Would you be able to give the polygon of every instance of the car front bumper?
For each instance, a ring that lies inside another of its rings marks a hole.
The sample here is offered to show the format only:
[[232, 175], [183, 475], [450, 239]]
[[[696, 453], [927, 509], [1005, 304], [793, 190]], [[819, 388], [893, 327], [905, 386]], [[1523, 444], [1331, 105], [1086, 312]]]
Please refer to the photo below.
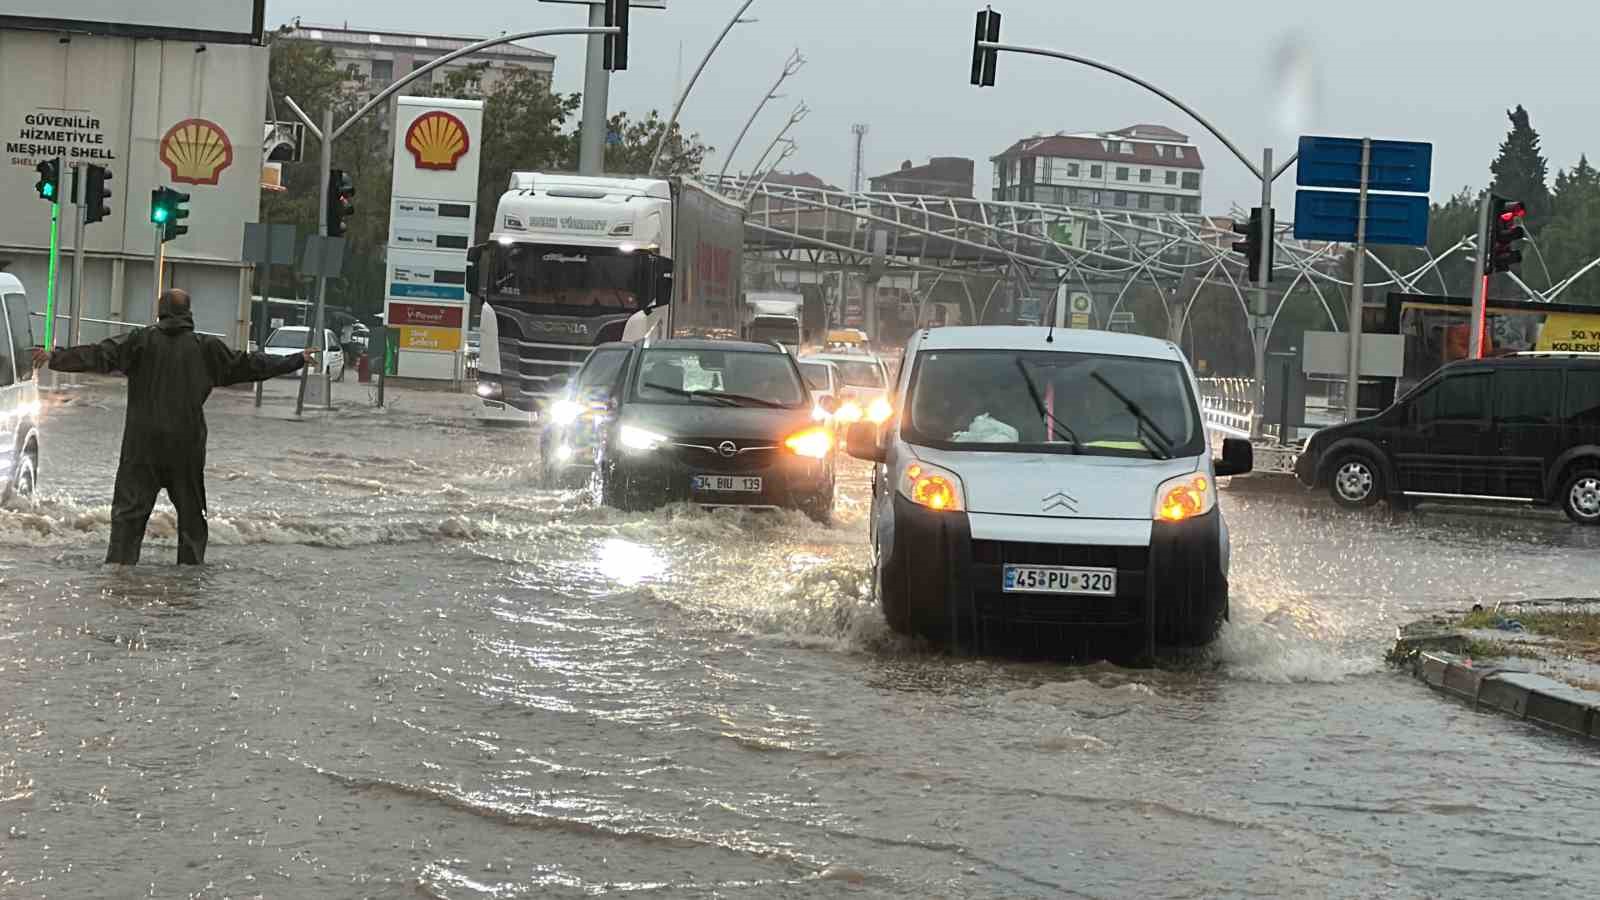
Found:
[[[1228, 589], [1219, 510], [1182, 523], [1150, 522], [1147, 539], [1136, 543], [1129, 537], [1145, 530], [1115, 527], [1129, 523], [1105, 523], [1121, 543], [1058, 543], [1042, 540], [989, 539], [994, 535], [974, 537], [972, 518], [963, 513], [939, 513], [917, 505], [897, 493], [894, 502], [894, 528], [882, 569], [885, 579], [901, 579], [897, 586], [912, 603], [922, 605], [923, 619], [941, 623], [959, 637], [990, 622], [1083, 629], [1143, 629], [1151, 645], [1189, 644], [1209, 640], [1227, 613]], [[1118, 578], [1115, 596], [1008, 593], [1003, 590], [1003, 571], [1008, 564], [1116, 569]], [[1035, 534], [1047, 536], [1052, 519], [1029, 521]]]
[[[829, 502], [834, 488], [834, 460], [817, 460], [798, 456], [782, 448], [770, 448], [726, 459], [716, 453], [677, 444], [665, 444], [650, 451], [616, 453], [608, 464], [606, 477], [614, 479], [629, 497], [630, 505], [657, 506], [679, 502], [710, 506], [807, 509]], [[702, 492], [693, 489], [692, 482], [696, 475], [715, 475], [762, 478], [762, 489], [758, 492]]]

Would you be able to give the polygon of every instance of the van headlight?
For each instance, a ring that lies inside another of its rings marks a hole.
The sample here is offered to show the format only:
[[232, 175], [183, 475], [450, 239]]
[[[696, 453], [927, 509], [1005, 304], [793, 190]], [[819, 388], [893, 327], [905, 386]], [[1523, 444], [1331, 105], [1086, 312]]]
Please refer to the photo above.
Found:
[[623, 448], [631, 451], [642, 452], [652, 451], [669, 439], [665, 436], [645, 429], [627, 425], [623, 425], [619, 430], [619, 441]]
[[899, 492], [912, 502], [929, 509], [942, 512], [954, 512], [965, 511], [964, 495], [960, 479], [954, 472], [919, 461], [911, 461], [902, 470], [898, 483]]
[[579, 404], [567, 399], [561, 399], [552, 404], [549, 411], [550, 418], [555, 424], [563, 426], [571, 424], [577, 420], [583, 411], [583, 407]]
[[1178, 523], [1209, 513], [1215, 506], [1216, 500], [1215, 486], [1212, 479], [1204, 473], [1192, 473], [1165, 480], [1156, 491], [1153, 518], [1158, 521]]

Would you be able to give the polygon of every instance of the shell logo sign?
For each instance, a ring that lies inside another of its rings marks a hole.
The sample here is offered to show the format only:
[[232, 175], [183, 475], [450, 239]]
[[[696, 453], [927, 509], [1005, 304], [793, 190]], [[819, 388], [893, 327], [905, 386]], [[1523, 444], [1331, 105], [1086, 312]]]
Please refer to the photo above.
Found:
[[221, 173], [233, 163], [233, 147], [224, 130], [214, 122], [204, 119], [192, 118], [176, 123], [162, 138], [159, 147], [159, 158], [168, 167], [173, 182], [199, 185], [218, 185]]
[[414, 120], [406, 133], [404, 144], [415, 160], [417, 167], [421, 169], [447, 171], [455, 170], [458, 162], [470, 149], [470, 139], [466, 125], [459, 118], [444, 111], [435, 110], [426, 113]]

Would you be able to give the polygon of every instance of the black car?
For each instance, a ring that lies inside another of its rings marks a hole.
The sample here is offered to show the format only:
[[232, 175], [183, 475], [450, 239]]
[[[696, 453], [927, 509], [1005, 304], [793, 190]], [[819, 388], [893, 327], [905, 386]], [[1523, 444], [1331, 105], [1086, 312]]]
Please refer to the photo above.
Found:
[[1379, 415], [1320, 430], [1308, 441], [1296, 464], [1297, 477], [1307, 486], [1327, 486], [1336, 503], [1349, 508], [1367, 507], [1383, 499], [1402, 509], [1419, 500], [1459, 498], [1562, 507], [1570, 518], [1582, 524], [1600, 524], [1600, 354], [1521, 354], [1517, 356], [1457, 362], [1440, 369]]
[[552, 410], [548, 442], [557, 478], [567, 478], [574, 469], [590, 469], [604, 504], [627, 510], [648, 509], [676, 501], [702, 505], [800, 509], [817, 521], [830, 520], [834, 502], [836, 448], [833, 433], [820, 414], [793, 358], [776, 345], [728, 341], [672, 340], [650, 344], [608, 344], [597, 347]]

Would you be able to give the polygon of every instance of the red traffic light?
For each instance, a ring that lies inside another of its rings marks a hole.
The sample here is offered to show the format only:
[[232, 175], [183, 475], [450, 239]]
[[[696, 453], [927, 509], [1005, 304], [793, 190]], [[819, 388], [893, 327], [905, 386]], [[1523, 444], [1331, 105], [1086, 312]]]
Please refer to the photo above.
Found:
[[1526, 216], [1526, 210], [1524, 204], [1520, 202], [1513, 201], [1501, 212], [1499, 217], [1501, 221], [1509, 223], [1515, 220]]

